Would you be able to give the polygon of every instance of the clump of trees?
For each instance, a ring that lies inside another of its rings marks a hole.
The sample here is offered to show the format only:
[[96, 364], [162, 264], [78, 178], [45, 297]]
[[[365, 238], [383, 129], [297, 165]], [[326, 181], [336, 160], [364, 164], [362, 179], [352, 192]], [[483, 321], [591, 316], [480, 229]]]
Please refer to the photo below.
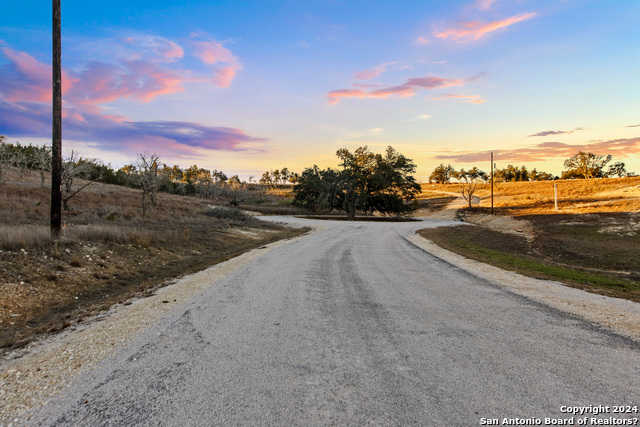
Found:
[[[584, 179], [614, 177], [634, 176], [634, 174], [627, 171], [624, 162], [611, 163], [612, 155], [598, 155], [593, 153], [580, 151], [564, 162], [565, 170], [561, 174], [561, 179]], [[429, 178], [429, 181], [441, 184], [448, 183], [453, 179], [467, 184], [490, 180], [491, 176], [475, 167], [469, 170], [461, 169], [457, 171], [450, 165], [441, 164], [434, 169]], [[503, 168], [494, 170], [494, 180], [500, 182], [527, 181], [542, 181], [559, 179], [559, 177], [544, 171], [539, 171], [535, 168], [529, 170], [525, 165], [516, 166], [510, 164]]]
[[40, 174], [41, 186], [44, 187], [46, 174], [50, 170], [51, 160], [51, 147], [39, 146], [4, 143], [5, 137], [0, 134], [0, 183], [2, 183], [4, 178], [4, 174], [9, 167], [18, 168], [22, 176], [27, 175], [36, 169]]
[[410, 209], [408, 202], [415, 199], [422, 189], [413, 176], [416, 169], [415, 163], [391, 147], [387, 148], [384, 154], [372, 153], [366, 145], [351, 151], [345, 148], [338, 150], [336, 154], [340, 160], [340, 169], [321, 169], [314, 166], [303, 171], [294, 187], [294, 205], [317, 211], [330, 211], [336, 209], [344, 210], [350, 218], [355, 217], [357, 210], [371, 215], [375, 211], [385, 214], [399, 214]]
[[271, 186], [281, 185], [289, 183], [290, 184], [294, 184], [298, 181], [299, 177], [298, 173], [292, 172], [287, 168], [285, 167], [281, 169], [277, 169], [270, 171], [265, 171], [262, 175], [259, 181], [260, 184]]
[[451, 179], [455, 177], [456, 170], [449, 164], [449, 165], [440, 164], [440, 165], [436, 167], [429, 177], [429, 183], [434, 182], [438, 184], [442, 184], [449, 183]]
[[587, 179], [609, 177], [619, 177], [632, 176], [634, 173], [627, 173], [624, 162], [616, 162], [609, 165], [608, 169], [605, 168], [612, 160], [612, 155], [598, 155], [593, 153], [581, 151], [564, 162], [565, 170], [562, 174], [562, 179]]
[[505, 168], [501, 169], [494, 169], [494, 181], [503, 182], [510, 182], [529, 181], [530, 178], [528, 169], [524, 165], [520, 167], [509, 164]]
[[488, 177], [487, 173], [481, 170], [474, 166], [473, 168], [468, 170], [462, 169], [453, 172], [453, 176], [459, 180], [463, 180], [465, 182], [474, 182], [477, 180], [487, 181]]

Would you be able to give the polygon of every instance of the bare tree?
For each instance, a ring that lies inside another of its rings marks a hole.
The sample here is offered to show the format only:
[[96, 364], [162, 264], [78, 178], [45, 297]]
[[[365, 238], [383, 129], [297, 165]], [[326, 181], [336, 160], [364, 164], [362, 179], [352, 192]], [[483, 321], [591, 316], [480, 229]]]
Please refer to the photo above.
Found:
[[242, 184], [238, 176], [239, 175], [235, 175], [230, 178], [229, 178], [228, 182], [231, 188], [232, 192], [232, 199], [230, 202], [231, 205], [236, 206], [239, 204], [239, 194], [241, 187], [242, 189]]
[[147, 211], [147, 200], [149, 199], [154, 207], [157, 205], [158, 170], [160, 165], [160, 160], [158, 155], [154, 154], [138, 154], [138, 159], [136, 164], [138, 176], [142, 191], [142, 213], [145, 218]]
[[76, 154], [73, 150], [70, 155], [63, 163], [61, 178], [63, 190], [62, 204], [65, 211], [69, 211], [69, 206], [68, 204], [70, 200], [93, 183], [93, 181], [89, 181], [73, 189], [74, 180], [88, 170], [88, 165], [82, 162], [76, 156]]
[[27, 176], [31, 175], [31, 170], [29, 167], [29, 158], [27, 154], [21, 150], [15, 150], [13, 153], [11, 162], [14, 166], [18, 168], [20, 178], [22, 179]]
[[619, 177], [623, 177], [627, 176], [627, 173], [624, 162], [617, 162], [612, 165], [610, 165], [608, 170], [605, 175], [608, 177], [613, 177], [617, 175]]
[[40, 173], [41, 188], [45, 188], [45, 176], [47, 171], [49, 171], [51, 164], [51, 147], [43, 146], [35, 152], [34, 165], [39, 169]]
[[465, 182], [462, 186], [461, 193], [464, 199], [464, 200], [468, 202], [468, 206], [471, 210], [472, 206], [472, 203], [476, 189], [476, 184], [473, 180]]

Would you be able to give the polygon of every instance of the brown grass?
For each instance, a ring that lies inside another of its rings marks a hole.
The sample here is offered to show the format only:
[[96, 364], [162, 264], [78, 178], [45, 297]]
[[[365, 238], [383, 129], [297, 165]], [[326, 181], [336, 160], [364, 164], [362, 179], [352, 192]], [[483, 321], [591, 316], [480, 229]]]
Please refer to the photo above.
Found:
[[[86, 241], [97, 242], [130, 243], [143, 244], [152, 242], [154, 235], [138, 227], [127, 227], [119, 225], [67, 225], [63, 231], [61, 242], [66, 243]], [[29, 249], [46, 247], [52, 243], [49, 227], [42, 225], [17, 225], [11, 226], [1, 225], [0, 230], [0, 249], [11, 250]]]
[[[640, 240], [640, 236], [610, 235], [601, 233], [602, 218], [592, 214], [586, 219], [584, 215], [552, 216], [535, 216], [536, 237], [532, 242], [522, 237], [474, 225], [455, 226], [426, 229], [418, 231], [422, 236], [449, 250], [470, 258], [533, 277], [559, 281], [573, 287], [600, 294], [640, 302], [640, 259], [637, 255]], [[619, 216], [627, 214], [600, 214], [612, 219], [626, 220]]]
[[49, 229], [44, 226], [30, 225], [16, 225], [12, 226], [0, 225], [0, 249], [9, 250], [19, 250], [25, 248], [41, 247], [50, 243], [50, 238]]
[[63, 212], [64, 224], [62, 240], [51, 242], [48, 226], [50, 189], [41, 188], [38, 175], [22, 177], [15, 171], [10, 171], [7, 181], [0, 185], [0, 348], [24, 344], [43, 332], [57, 331], [83, 318], [137, 295], [144, 295], [172, 278], [196, 271], [269, 242], [299, 234], [301, 232], [241, 215], [207, 215], [210, 204], [227, 205], [229, 200], [203, 200], [175, 195], [158, 194], [158, 208], [151, 209], [146, 217], [142, 217], [140, 190], [97, 183], [90, 186], [70, 202], [71, 212]]
[[[557, 180], [559, 211], [554, 210], [553, 187], [555, 181], [519, 182], [506, 182], [496, 183], [494, 187], [494, 205], [500, 213], [517, 216], [522, 215], [579, 213], [634, 212], [640, 211], [640, 177], [631, 177], [627, 178], [607, 178], [587, 180]], [[445, 184], [427, 184], [422, 184], [423, 191], [420, 198], [425, 199], [442, 197], [443, 192], [460, 194], [462, 184], [457, 183]], [[480, 207], [485, 208], [490, 207], [490, 184], [478, 184], [476, 195], [481, 198]]]

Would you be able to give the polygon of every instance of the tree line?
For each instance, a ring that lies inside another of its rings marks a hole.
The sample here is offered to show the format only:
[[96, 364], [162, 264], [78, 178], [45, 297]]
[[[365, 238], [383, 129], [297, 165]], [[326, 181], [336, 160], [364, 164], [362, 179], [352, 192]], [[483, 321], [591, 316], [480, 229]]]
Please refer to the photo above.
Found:
[[[565, 169], [559, 177], [547, 172], [539, 171], [535, 168], [530, 170], [524, 165], [519, 167], [510, 164], [503, 168], [494, 170], [494, 180], [500, 182], [523, 181], [539, 181], [561, 179], [583, 179], [634, 176], [635, 174], [626, 170], [625, 163], [619, 161], [611, 163], [613, 159], [611, 155], [601, 155], [581, 151], [564, 161]], [[455, 170], [451, 165], [439, 164], [429, 176], [429, 183], [449, 183], [453, 179], [463, 182], [487, 181], [491, 179], [491, 175], [474, 166], [473, 168], [468, 170], [463, 169]]]
[[[136, 161], [116, 169], [98, 160], [81, 157], [74, 150], [63, 160], [62, 175], [63, 209], [69, 210], [69, 202], [79, 193], [93, 183], [98, 182], [129, 187], [142, 190], [142, 203], [143, 215], [147, 212], [148, 206], [155, 206], [158, 192], [173, 194], [196, 196], [207, 199], [220, 197], [230, 198], [232, 204], [238, 200], [238, 191], [248, 186], [236, 175], [229, 177], [222, 171], [205, 169], [195, 165], [185, 168], [164, 164], [157, 155], [138, 154]], [[0, 185], [3, 181], [8, 167], [17, 168], [20, 175], [24, 176], [39, 171], [41, 186], [45, 187], [45, 178], [51, 167], [51, 148], [46, 146], [23, 145], [19, 143], [12, 144], [4, 142], [4, 137], [0, 136]], [[78, 178], [87, 181], [78, 186]]]

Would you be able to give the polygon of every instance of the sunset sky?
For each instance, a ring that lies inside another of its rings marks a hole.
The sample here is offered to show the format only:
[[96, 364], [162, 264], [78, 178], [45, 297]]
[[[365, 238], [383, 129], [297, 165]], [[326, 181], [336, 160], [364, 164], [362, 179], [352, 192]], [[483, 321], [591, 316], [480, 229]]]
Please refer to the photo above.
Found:
[[[259, 176], [264, 169], [287, 167], [298, 171], [313, 164], [336, 166], [335, 149], [365, 145], [377, 151], [389, 144], [418, 162], [418, 178], [422, 181], [439, 162], [489, 169], [488, 152], [495, 149], [498, 166], [523, 163], [559, 174], [563, 159], [580, 150], [611, 154], [640, 174], [640, 60], [639, 1], [518, 0], [416, 1], [214, 1], [112, 0], [105, 2], [62, 0], [63, 51], [64, 147], [121, 167], [139, 152], [158, 153], [166, 163], [194, 164], [248, 177]], [[10, 142], [47, 143], [50, 133], [51, 63], [50, 1], [4, 2], [0, 30], [0, 131]]]

